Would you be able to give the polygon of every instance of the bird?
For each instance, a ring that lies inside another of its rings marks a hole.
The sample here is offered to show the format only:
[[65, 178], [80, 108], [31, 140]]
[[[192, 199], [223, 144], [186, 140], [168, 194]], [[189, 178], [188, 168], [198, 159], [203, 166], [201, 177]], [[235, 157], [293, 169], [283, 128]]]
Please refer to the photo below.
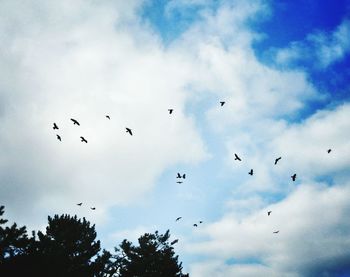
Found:
[[76, 204], [79, 206], [83, 205], [82, 204], [82, 201], [81, 203]]
[[80, 126], [80, 123], [76, 120], [72, 118], [70, 119], [73, 123], [73, 125], [76, 125]]
[[182, 184], [184, 182], [180, 181], [177, 181], [178, 184]]
[[133, 133], [132, 135], [132, 130], [131, 129], [126, 127], [126, 132], [130, 134], [132, 137]]
[[204, 221], [199, 221], [200, 224], [204, 223], [202, 222]]
[[279, 158], [275, 159], [275, 164], [274, 162], [275, 166], [277, 163], [281, 158], [280, 156]]
[[333, 150], [329, 149], [328, 148], [327, 153], [329, 153]]
[[61, 141], [61, 137], [57, 134], [56, 135], [58, 140]]
[[296, 174], [295, 174], [291, 176], [292, 180], [295, 181], [296, 179]]
[[82, 136], [79, 138], [81, 138], [81, 142], [83, 142], [88, 143], [86, 139]]
[[179, 241], [177, 238], [176, 240], [172, 241], [171, 244], [172, 245], [173, 245]]
[[253, 174], [253, 170], [252, 168], [248, 174], [252, 176]]
[[241, 160], [235, 152], [234, 156], [235, 154], [235, 160], [237, 160], [241, 161]]
[[198, 227], [198, 225], [197, 224], [193, 224], [194, 227]]
[[105, 117], [110, 120], [110, 116], [108, 115], [105, 116]]
[[183, 217], [178, 217], [177, 219], [176, 217], [176, 221], [178, 221]]
[[177, 173], [177, 177], [175, 178], [181, 178], [185, 179], [186, 178], [186, 174], [181, 175], [180, 173]]
[[220, 103], [222, 107], [225, 103], [225, 101], [222, 101]]
[[53, 127], [54, 131], [56, 128], [58, 130], [59, 129], [56, 123], [53, 123]]
[[170, 115], [171, 113], [172, 115], [173, 109], [168, 109]]
[[96, 208], [94, 207], [89, 208], [92, 210], [96, 210]]
[[273, 233], [275, 234], [279, 233], [279, 229], [278, 231], [274, 231]]
[[269, 217], [272, 212], [273, 211], [271, 211], [266, 212], [268, 213], [268, 215]]

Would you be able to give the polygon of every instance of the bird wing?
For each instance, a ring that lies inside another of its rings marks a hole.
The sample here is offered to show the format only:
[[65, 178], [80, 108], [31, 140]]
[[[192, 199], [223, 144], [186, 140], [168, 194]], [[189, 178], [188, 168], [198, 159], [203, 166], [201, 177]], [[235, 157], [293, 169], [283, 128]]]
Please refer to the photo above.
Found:
[[79, 122], [77, 120], [73, 119], [70, 120], [75, 124], [79, 125], [80, 126]]
[[132, 132], [130, 128], [126, 128], [127, 132], [131, 134], [129, 135], [132, 135]]

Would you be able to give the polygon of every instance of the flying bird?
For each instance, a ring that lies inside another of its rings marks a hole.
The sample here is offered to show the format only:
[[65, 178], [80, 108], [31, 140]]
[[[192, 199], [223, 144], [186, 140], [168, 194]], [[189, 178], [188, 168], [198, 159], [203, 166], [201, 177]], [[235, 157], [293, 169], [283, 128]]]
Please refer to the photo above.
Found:
[[177, 177], [175, 178], [181, 178], [185, 179], [186, 178], [186, 174], [181, 175], [180, 173], [177, 173]]
[[131, 129], [126, 127], [126, 132], [130, 134], [132, 137], [133, 133], [132, 135], [132, 130]]
[[80, 123], [76, 120], [72, 118], [70, 119], [73, 123], [73, 125], [76, 125], [80, 126]]
[[173, 109], [168, 109], [170, 115], [171, 113], [172, 115]]
[[295, 181], [296, 179], [296, 174], [295, 174], [291, 176], [292, 180]]
[[82, 204], [82, 201], [81, 203], [76, 204], [79, 206], [83, 205]]
[[56, 135], [58, 140], [61, 141], [61, 137], [57, 134]]
[[105, 117], [110, 120], [110, 116], [108, 115], [105, 116]]
[[237, 160], [241, 161], [241, 160], [235, 152], [234, 156], [235, 154], [235, 160]]
[[94, 207], [89, 208], [92, 210], [96, 210], [96, 208]]
[[56, 123], [53, 123], [53, 127], [54, 131], [56, 128], [58, 130], [59, 129]]
[[268, 211], [268, 216], [271, 216], [269, 215], [273, 212], [272, 211]]
[[177, 238], [176, 240], [172, 241], [171, 244], [172, 245], [173, 245], [179, 241]]
[[329, 153], [333, 150], [329, 149], [328, 148], [327, 153]]
[[178, 184], [182, 184], [184, 182], [180, 181], [177, 181]]
[[202, 222], [204, 221], [199, 221], [200, 224], [204, 223]]
[[178, 221], [183, 217], [178, 217], [177, 219], [176, 217], [176, 221]]
[[275, 164], [274, 162], [275, 166], [277, 163], [281, 158], [280, 156], [279, 158], [275, 159]]
[[222, 107], [225, 103], [225, 101], [222, 101], [220, 103]]
[[81, 138], [81, 142], [83, 142], [88, 143], [86, 139], [82, 136], [79, 138]]
[[253, 170], [252, 168], [248, 174], [252, 176], [253, 174]]
[[277, 231], [272, 232], [275, 234], [277, 234], [279, 233], [279, 230]]
[[193, 224], [194, 227], [198, 227], [198, 225], [197, 224]]

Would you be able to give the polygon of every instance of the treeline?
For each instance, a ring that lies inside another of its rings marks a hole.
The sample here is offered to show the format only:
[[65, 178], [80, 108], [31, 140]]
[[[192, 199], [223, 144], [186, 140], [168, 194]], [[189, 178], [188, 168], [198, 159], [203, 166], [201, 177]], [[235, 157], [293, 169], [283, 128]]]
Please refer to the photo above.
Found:
[[169, 230], [162, 234], [158, 232], [144, 234], [138, 240], [139, 245], [134, 245], [129, 241], [125, 239], [112, 253], [100, 247], [100, 241], [96, 239], [95, 225], [91, 225], [85, 218], [79, 219], [75, 216], [65, 215], [49, 217], [45, 233], [38, 231], [28, 235], [26, 227], [18, 227], [16, 223], [8, 226], [8, 220], [3, 218], [4, 206], [0, 206], [0, 276], [31, 276], [42, 277], [114, 277], [185, 277], [190, 275], [182, 273], [182, 263], [178, 261], [178, 257], [169, 241], [170, 237]]

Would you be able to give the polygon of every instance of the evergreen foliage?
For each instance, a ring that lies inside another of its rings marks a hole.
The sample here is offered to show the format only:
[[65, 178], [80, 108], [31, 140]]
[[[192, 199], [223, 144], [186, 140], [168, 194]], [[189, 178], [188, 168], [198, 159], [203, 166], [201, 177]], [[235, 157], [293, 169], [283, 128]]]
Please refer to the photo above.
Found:
[[18, 276], [55, 277], [185, 277], [189, 274], [182, 274], [182, 264], [178, 262], [178, 256], [176, 256], [173, 248], [169, 242], [170, 235], [169, 230], [164, 234], [159, 234], [157, 230], [154, 234], [146, 233], [138, 239], [139, 245], [135, 246], [127, 240], [123, 241], [113, 254], [105, 250], [101, 250], [100, 241], [96, 239], [95, 225], [91, 225], [85, 218], [79, 219], [75, 216], [66, 215], [48, 217], [48, 225], [45, 232], [33, 232], [32, 236], [28, 238], [26, 227], [17, 227], [16, 223], [5, 227], [9, 221], [3, 218], [4, 207], [0, 205], [0, 276], [9, 276], [14, 277]]

